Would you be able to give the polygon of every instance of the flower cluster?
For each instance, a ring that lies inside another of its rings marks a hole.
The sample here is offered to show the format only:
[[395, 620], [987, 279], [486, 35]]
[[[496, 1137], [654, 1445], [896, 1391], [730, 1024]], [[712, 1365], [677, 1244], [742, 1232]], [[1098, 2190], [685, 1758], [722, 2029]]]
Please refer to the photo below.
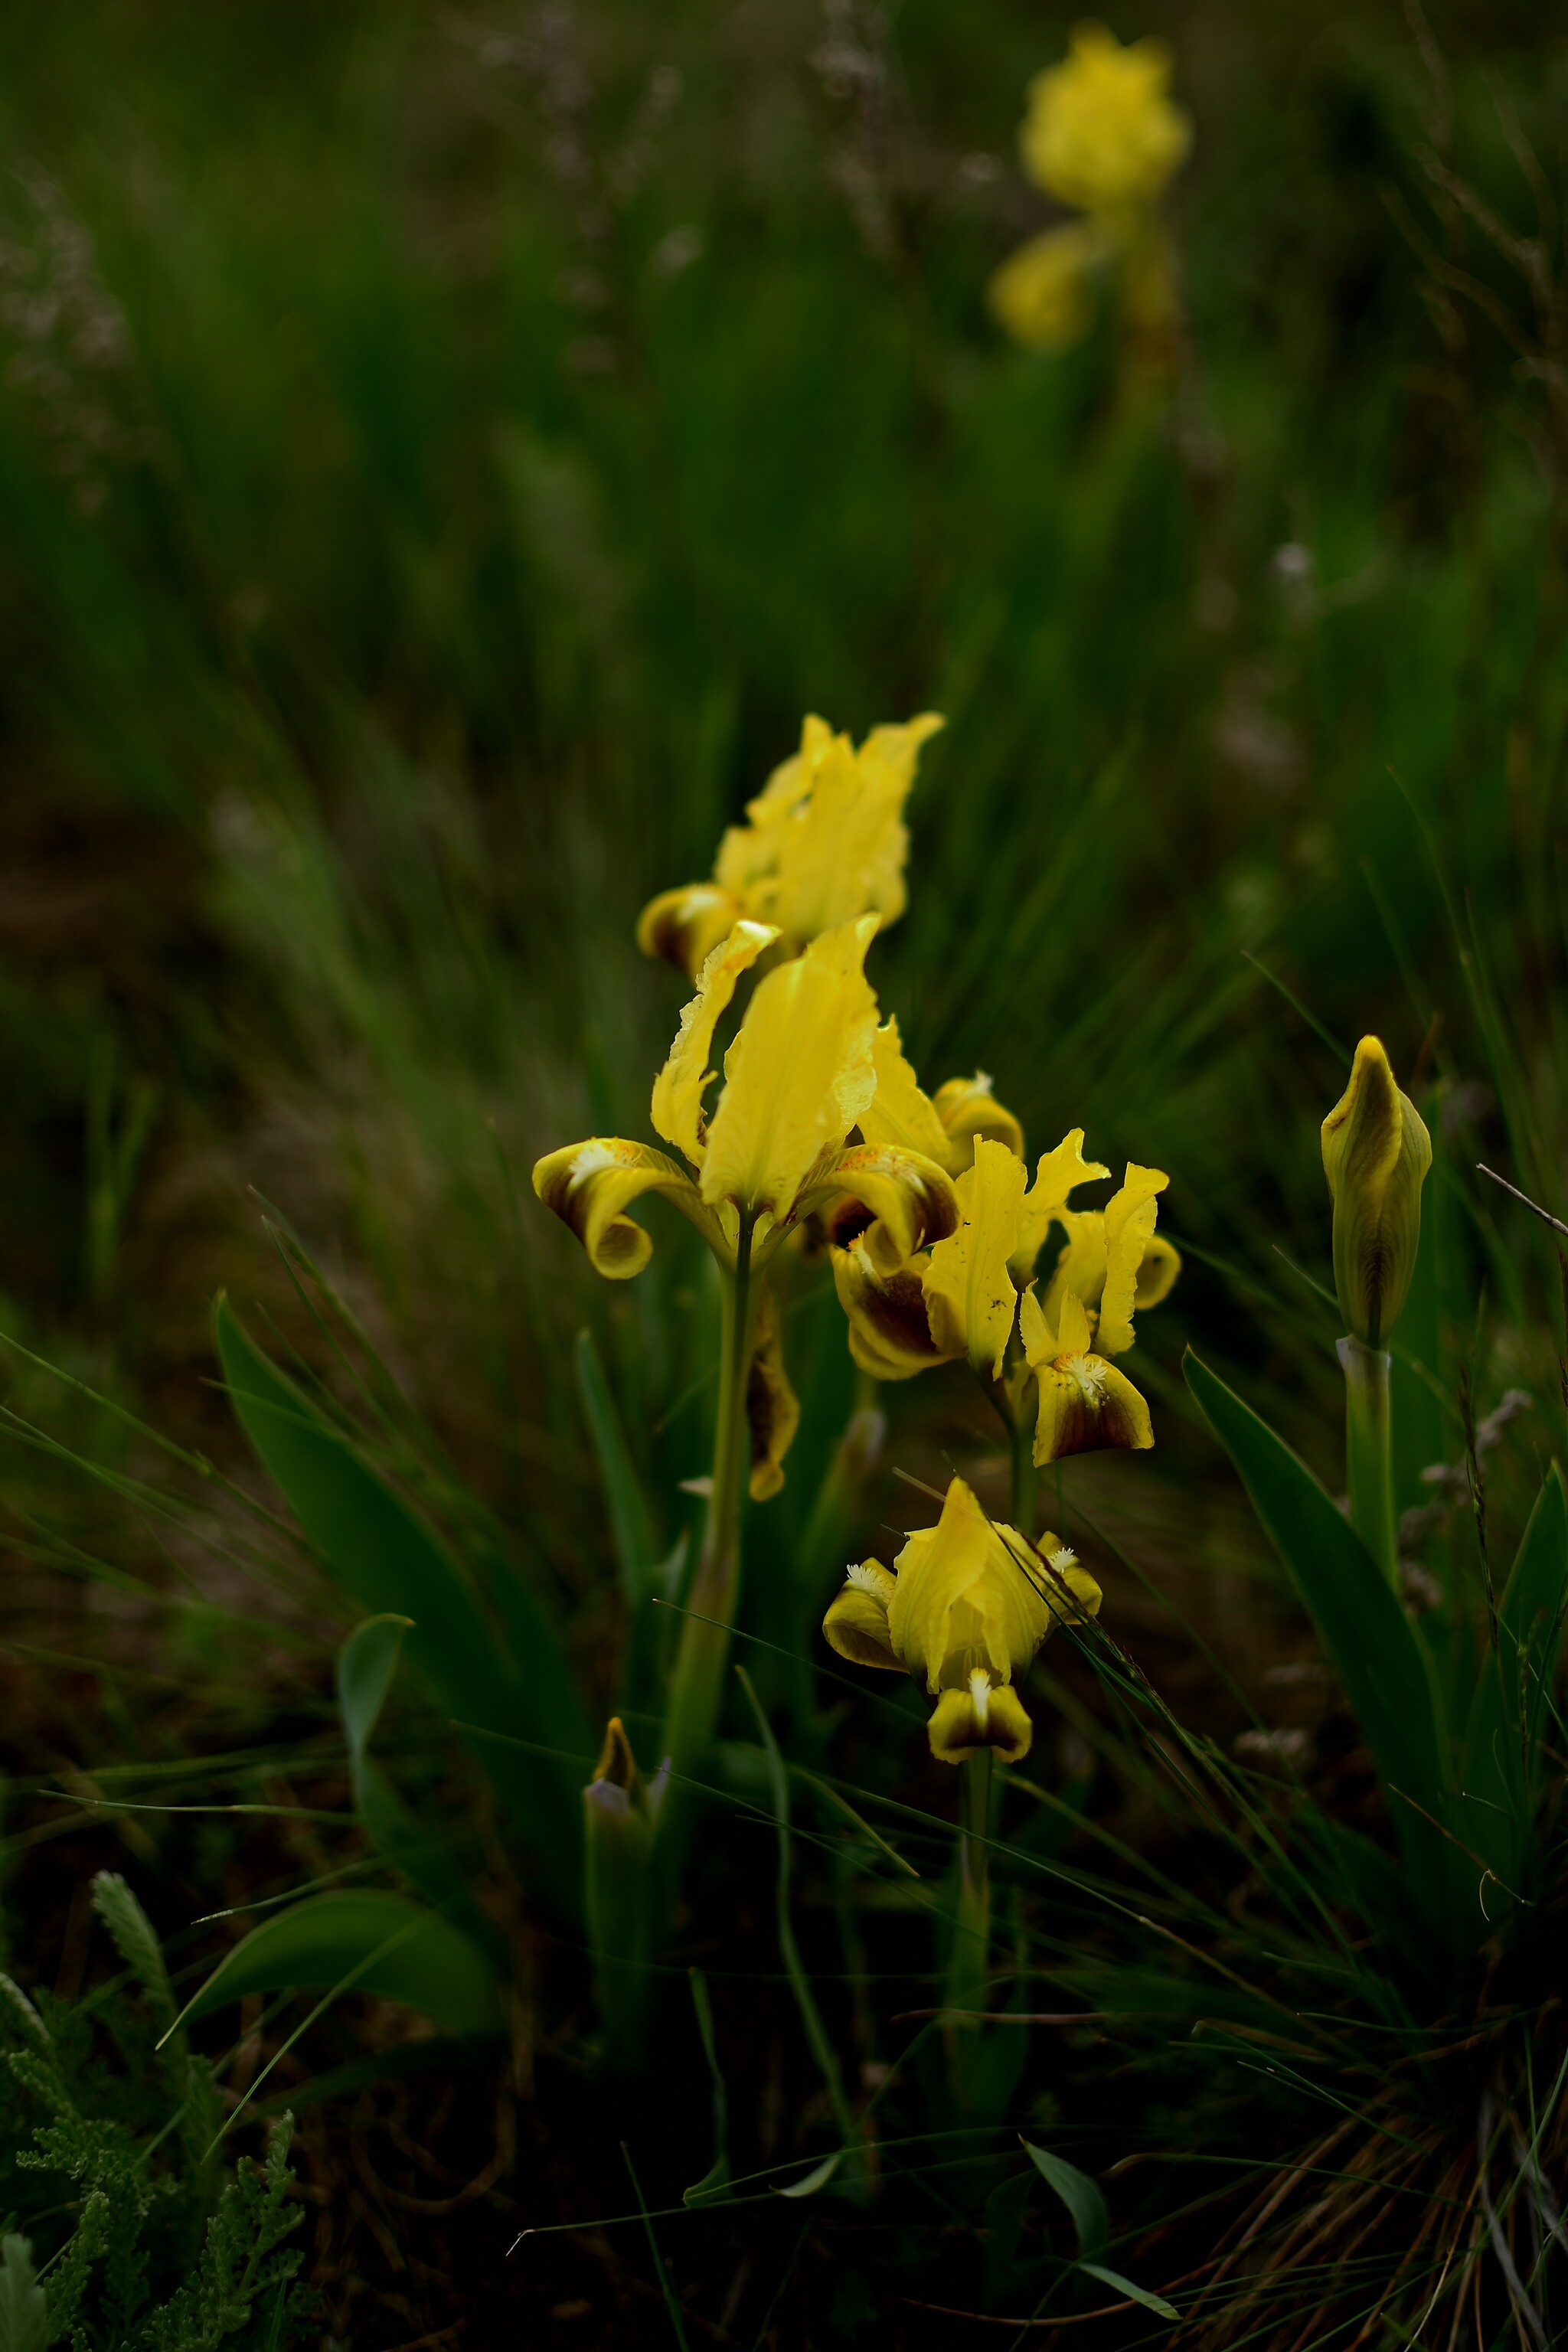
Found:
[[[738, 1482], [760, 1500], [777, 1491], [799, 1412], [784, 1368], [769, 1272], [784, 1244], [807, 1229], [826, 1244], [856, 1363], [875, 1379], [902, 1380], [931, 1365], [967, 1359], [1015, 1436], [1015, 1462], [1044, 1464], [1095, 1447], [1152, 1445], [1148, 1404], [1113, 1360], [1132, 1346], [1134, 1308], [1158, 1304], [1176, 1279], [1178, 1254], [1154, 1229], [1163, 1172], [1132, 1164], [1103, 1209], [1075, 1208], [1072, 1195], [1111, 1171], [1085, 1157], [1079, 1128], [1030, 1167], [1020, 1124], [980, 1071], [925, 1093], [863, 969], [873, 939], [906, 905], [904, 808], [922, 744], [942, 722], [930, 716], [875, 730], [859, 747], [808, 718], [798, 753], [778, 769], [721, 845], [711, 880], [660, 894], [640, 918], [640, 943], [691, 973], [696, 987], [651, 1093], [649, 1122], [664, 1145], [596, 1136], [544, 1155], [532, 1171], [536, 1193], [575, 1233], [599, 1273], [621, 1280], [642, 1271], [653, 1244], [630, 1210], [644, 1193], [662, 1193], [701, 1234], [723, 1271], [727, 1336], [710, 1522], [672, 1701], [670, 1742], [687, 1756], [681, 1727], [715, 1712], [717, 1684], [694, 1627], [727, 1625], [734, 1607]], [[1031, 1728], [1013, 1685], [1062, 1615], [1093, 1615], [1100, 1590], [1062, 1545], [988, 1521], [969, 1488], [954, 1480], [938, 1527], [910, 1537], [894, 1574], [869, 1562], [855, 1568], [826, 1621], [827, 1636], [845, 1656], [921, 1674], [936, 1703], [931, 1733], [935, 1754], [953, 1762], [994, 1749], [1006, 1761], [1026, 1752]], [[1054, 1233], [1058, 1255], [1042, 1277], [1038, 1264]]]
[[1191, 149], [1191, 121], [1168, 95], [1173, 59], [1164, 45], [1152, 37], [1122, 47], [1104, 26], [1091, 22], [1075, 28], [1067, 61], [1035, 77], [1020, 142], [1024, 170], [1037, 186], [1083, 216], [1028, 239], [996, 271], [990, 288], [991, 305], [1001, 322], [1023, 345], [1038, 350], [1061, 350], [1082, 339], [1093, 322], [1093, 283], [1099, 275], [1115, 279], [1129, 321], [1145, 340], [1168, 333], [1176, 312], [1171, 257], [1157, 211], [1159, 196]]
[[[933, 1364], [966, 1358], [1012, 1424], [1033, 1407], [1036, 1464], [1104, 1446], [1149, 1447], [1153, 1442], [1147, 1403], [1110, 1359], [1133, 1345], [1132, 1312], [1167, 1297], [1180, 1269], [1179, 1254], [1153, 1230], [1165, 1173], [1128, 1163], [1122, 1185], [1102, 1210], [1074, 1210], [1068, 1203], [1076, 1189], [1111, 1171], [1082, 1156], [1083, 1130], [1076, 1128], [1030, 1171], [1017, 1119], [993, 1100], [984, 1076], [927, 1097], [902, 1054], [895, 1023], [878, 1032], [879, 1092], [869, 1116], [873, 1130], [933, 1159], [946, 1147], [952, 1166], [952, 1128], [963, 1121], [966, 1166], [954, 1174], [955, 1224], [931, 1246], [894, 1260], [875, 1225], [851, 1238], [854, 1210], [847, 1203], [834, 1232], [833, 1271], [857, 1363], [879, 1380], [906, 1379]], [[1041, 1297], [1036, 1266], [1053, 1226], [1066, 1236]]]
[[[1152, 1232], [1163, 1173], [1132, 1165], [1103, 1212], [1072, 1210], [1073, 1190], [1110, 1171], [1082, 1158], [1080, 1129], [1039, 1160], [1031, 1186], [1021, 1127], [980, 1072], [925, 1094], [904, 1054], [896, 1018], [883, 1020], [862, 965], [874, 934], [905, 906], [903, 809], [921, 745], [942, 722], [930, 717], [874, 730], [860, 748], [808, 718], [800, 751], [779, 769], [721, 846], [713, 881], [662, 894], [645, 909], [638, 930], [645, 947], [683, 961], [700, 952], [695, 991], [651, 1094], [650, 1124], [687, 1164], [646, 1143], [597, 1136], [545, 1155], [532, 1171], [535, 1192], [575, 1232], [600, 1274], [624, 1279], [641, 1272], [653, 1244], [628, 1208], [645, 1192], [660, 1192], [698, 1228], [722, 1263], [761, 1275], [784, 1237], [815, 1217], [826, 1233], [855, 1360], [876, 1378], [897, 1379], [963, 1356], [1018, 1409], [1037, 1396], [1037, 1462], [1099, 1446], [1152, 1444], [1147, 1404], [1110, 1358], [1131, 1347], [1133, 1307], [1153, 1305], [1172, 1287], [1180, 1260]], [[757, 1357], [765, 1377], [753, 1402], [752, 1495], [773, 1493], [796, 1419], [764, 1290]], [[714, 1039], [743, 976], [761, 972], [724, 1060], [724, 1082], [710, 1112]], [[1035, 1289], [1035, 1264], [1053, 1225], [1067, 1236], [1043, 1297]]]

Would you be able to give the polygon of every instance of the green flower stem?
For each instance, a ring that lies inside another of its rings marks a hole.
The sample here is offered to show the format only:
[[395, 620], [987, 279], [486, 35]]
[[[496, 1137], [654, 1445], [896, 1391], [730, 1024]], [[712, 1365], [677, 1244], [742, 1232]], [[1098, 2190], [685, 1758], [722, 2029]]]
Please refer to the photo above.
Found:
[[993, 1758], [990, 1748], [981, 1748], [960, 1765], [960, 1822], [958, 1906], [949, 1977], [948, 2004], [952, 2010], [975, 2011], [984, 2008], [989, 1977], [990, 1897], [988, 1855]]
[[1393, 1484], [1390, 1355], [1347, 1335], [1336, 1347], [1346, 1381], [1346, 1454], [1352, 1524], [1393, 1588], [1398, 1589], [1397, 1532]]
[[[948, 2005], [954, 2010], [979, 2010], [985, 2006], [990, 1973], [990, 1915], [989, 1855], [994, 1759], [989, 1748], [977, 1750], [960, 1766], [960, 1824], [958, 1906], [949, 1977]], [[1026, 1410], [1009, 1415], [1011, 1479], [1010, 1522], [1032, 1544], [1037, 1508], [1037, 1474], [1033, 1457], [1033, 1415]]]
[[742, 1514], [749, 1473], [747, 1393], [754, 1341], [756, 1291], [752, 1271], [752, 1218], [741, 1221], [734, 1271], [723, 1276], [719, 1391], [712, 1476], [703, 1542], [689, 1592], [677, 1656], [663, 1749], [672, 1767], [670, 1801], [679, 1807], [679, 1783], [700, 1768], [718, 1719], [732, 1623], [739, 1598]]

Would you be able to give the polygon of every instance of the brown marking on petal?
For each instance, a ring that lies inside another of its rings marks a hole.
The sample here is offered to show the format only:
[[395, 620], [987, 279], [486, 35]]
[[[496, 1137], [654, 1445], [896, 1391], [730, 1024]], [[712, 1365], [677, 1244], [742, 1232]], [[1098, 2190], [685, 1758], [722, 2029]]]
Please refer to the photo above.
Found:
[[708, 953], [727, 935], [744, 910], [734, 896], [712, 884], [692, 884], [660, 893], [644, 908], [637, 926], [637, 942], [644, 953], [668, 961], [694, 979]]

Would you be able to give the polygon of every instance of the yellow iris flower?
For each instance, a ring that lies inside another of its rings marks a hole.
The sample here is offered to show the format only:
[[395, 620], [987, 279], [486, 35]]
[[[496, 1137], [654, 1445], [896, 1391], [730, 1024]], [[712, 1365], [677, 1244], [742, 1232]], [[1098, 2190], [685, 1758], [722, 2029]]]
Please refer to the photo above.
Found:
[[1092, 325], [1096, 274], [1114, 276], [1125, 320], [1146, 346], [1167, 341], [1180, 316], [1172, 258], [1156, 201], [1192, 148], [1192, 124], [1168, 94], [1173, 61], [1165, 44], [1148, 38], [1124, 47], [1101, 25], [1089, 22], [1072, 32], [1068, 59], [1033, 78], [1019, 145], [1025, 172], [1042, 190], [1087, 215], [1026, 240], [994, 274], [989, 290], [990, 306], [1004, 327], [1026, 348], [1058, 352], [1081, 340]]
[[1019, 1762], [1032, 1745], [1032, 1724], [1014, 1686], [1057, 1623], [1093, 1617], [1100, 1609], [1101, 1589], [1072, 1553], [1047, 1533], [1033, 1547], [1014, 1528], [988, 1520], [970, 1486], [953, 1477], [937, 1526], [910, 1533], [891, 1572], [872, 1560], [851, 1567], [823, 1622], [826, 1636], [837, 1654], [857, 1664], [915, 1675], [937, 1702], [928, 1727], [931, 1751], [939, 1760], [959, 1765], [983, 1747], [995, 1749], [1003, 1762]]
[[[848, 1144], [852, 1129], [876, 1123], [878, 1005], [862, 964], [879, 918], [872, 913], [818, 935], [795, 960], [776, 964], [759, 980], [724, 1060], [724, 1083], [710, 1116], [706, 1104], [715, 1034], [742, 978], [780, 939], [776, 928], [742, 919], [709, 952], [651, 1097], [653, 1129], [683, 1155], [691, 1171], [655, 1147], [620, 1138], [593, 1138], [542, 1156], [532, 1171], [535, 1193], [577, 1234], [597, 1272], [616, 1280], [637, 1276], [652, 1255], [648, 1232], [626, 1212], [644, 1192], [661, 1192], [697, 1227], [723, 1265], [735, 1266], [743, 1240], [752, 1274], [760, 1275], [787, 1234], [816, 1212], [840, 1213], [847, 1198], [881, 1235], [889, 1259], [900, 1263], [951, 1233], [959, 1213], [947, 1169], [915, 1150], [879, 1139]], [[798, 1415], [778, 1351], [776, 1320], [763, 1289], [748, 1402], [753, 1427], [752, 1494], [776, 1492], [783, 1452]]]
[[[1149, 1447], [1153, 1442], [1147, 1405], [1131, 1381], [1106, 1360], [1133, 1345], [1132, 1312], [1166, 1297], [1180, 1270], [1179, 1253], [1153, 1230], [1164, 1173], [1128, 1164], [1123, 1184], [1102, 1212], [1078, 1212], [1068, 1205], [1075, 1189], [1110, 1171], [1082, 1156], [1083, 1130], [1074, 1129], [1038, 1161], [1031, 1185], [1018, 1123], [989, 1097], [984, 1129], [976, 1127], [953, 1185], [958, 1218], [951, 1233], [912, 1256], [899, 1256], [894, 1240], [873, 1226], [855, 1235], [848, 1217], [829, 1225], [836, 1286], [848, 1320], [850, 1350], [860, 1368], [881, 1380], [907, 1379], [932, 1365], [966, 1357], [978, 1377], [1003, 1391], [1010, 1418], [1025, 1405], [1031, 1373], [1038, 1389], [1034, 1457], [1042, 1465], [1074, 1452], [1106, 1446]], [[894, 1023], [878, 1034], [879, 1098], [906, 1145], [933, 1157], [943, 1125], [937, 1108], [953, 1088], [927, 1098], [901, 1053]], [[1053, 1224], [1068, 1234], [1042, 1302], [1034, 1288], [1036, 1263]], [[950, 1137], [948, 1165], [958, 1156]]]
[[710, 881], [664, 891], [648, 903], [638, 920], [637, 940], [645, 952], [663, 957], [696, 976], [710, 953], [742, 919], [773, 927], [782, 957], [794, 956], [813, 939], [869, 912], [879, 915], [884, 928], [900, 918], [908, 900], [904, 877], [909, 838], [902, 816], [922, 744], [945, 723], [929, 712], [904, 724], [876, 727], [858, 748], [816, 715], [805, 718], [799, 751], [774, 770], [763, 790], [747, 807], [746, 823], [725, 831]]
[[1187, 156], [1193, 141], [1190, 118], [1168, 95], [1173, 58], [1164, 43], [1151, 37], [1123, 47], [1104, 26], [1090, 22], [1074, 28], [1066, 62], [1037, 74], [1029, 84], [1029, 109], [1019, 140], [1026, 174], [1045, 192], [1086, 213], [1100, 214], [1154, 200]]

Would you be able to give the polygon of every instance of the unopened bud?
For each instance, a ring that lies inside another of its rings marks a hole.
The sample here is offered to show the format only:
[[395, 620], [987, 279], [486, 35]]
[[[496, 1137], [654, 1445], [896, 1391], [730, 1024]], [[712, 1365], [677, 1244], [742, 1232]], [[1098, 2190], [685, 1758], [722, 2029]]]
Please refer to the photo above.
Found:
[[648, 1876], [655, 1822], [668, 1774], [668, 1763], [645, 1785], [620, 1718], [611, 1717], [594, 1779], [584, 1790], [586, 1923], [609, 2050], [616, 2063], [630, 2066], [638, 2061], [647, 1988]]
[[1373, 1349], [1384, 1348], [1404, 1303], [1414, 1269], [1419, 1239], [1421, 1191], [1433, 1157], [1428, 1131], [1411, 1100], [1397, 1087], [1382, 1041], [1369, 1035], [1360, 1040], [1346, 1093], [1321, 1124], [1322, 1159], [1333, 1202], [1332, 1248], [1337, 1297], [1350, 1333]]

